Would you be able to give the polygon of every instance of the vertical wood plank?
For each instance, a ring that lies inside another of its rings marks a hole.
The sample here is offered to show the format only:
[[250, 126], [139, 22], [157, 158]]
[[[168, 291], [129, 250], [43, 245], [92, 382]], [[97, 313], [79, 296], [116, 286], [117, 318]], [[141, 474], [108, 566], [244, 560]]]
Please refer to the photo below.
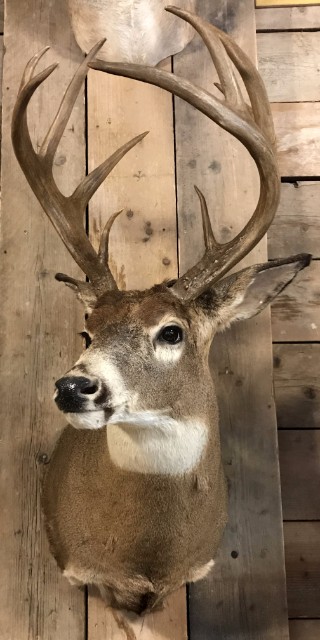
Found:
[[[116, 221], [111, 237], [111, 267], [121, 289], [141, 289], [175, 276], [177, 271], [175, 182], [172, 97], [156, 88], [122, 78], [117, 78], [96, 72], [90, 72], [88, 83], [88, 156], [90, 170], [123, 143], [144, 130], [150, 130], [149, 135], [123, 159], [94, 197], [90, 206], [89, 228], [92, 241], [97, 245], [100, 233], [106, 221], [113, 212], [124, 207], [124, 212]], [[88, 640], [170, 640], [185, 640], [187, 636], [186, 607], [186, 590], [182, 589], [168, 599], [163, 610], [142, 618], [122, 612], [115, 612], [105, 606], [103, 602], [90, 595], [88, 605]], [[164, 68], [170, 69], [169, 63], [164, 63]]]
[[[52, 402], [54, 382], [72, 363], [81, 346], [77, 333], [82, 326], [81, 313], [72, 295], [54, 280], [54, 273], [59, 270], [79, 276], [79, 272], [33, 195], [13, 154], [10, 136], [12, 111], [24, 66], [29, 58], [48, 44], [53, 47], [42, 67], [59, 59], [60, 67], [33, 98], [28, 119], [35, 145], [39, 143], [53, 116], [72, 74], [80, 61], [78, 50], [71, 38], [65, 1], [58, 0], [54, 3], [35, 0], [12, 0], [7, 3], [3, 87], [2, 193], [1, 304], [1, 363], [2, 379], [0, 464], [1, 470], [1, 548], [0, 623], [2, 640], [82, 640], [84, 636], [84, 598], [82, 593], [70, 587], [58, 570], [49, 552], [40, 511], [40, 488], [42, 475], [58, 432], [64, 425]], [[81, 97], [71, 117], [69, 125], [55, 160], [56, 177], [64, 190], [70, 194], [85, 171], [83, 98]]]
[[0, 33], [3, 34], [4, 28], [4, 0], [0, 0]]
[[[211, 358], [216, 375], [221, 415], [221, 431], [224, 461], [230, 485], [230, 509], [229, 522], [222, 547], [213, 570], [207, 579], [192, 586], [189, 591], [189, 612], [191, 640], [227, 639], [234, 638], [246, 640], [284, 640], [288, 638], [281, 509], [276, 438], [276, 421], [271, 385], [271, 347], [270, 314], [266, 312], [249, 322], [240, 324], [214, 341]], [[203, 250], [203, 243], [199, 206], [193, 191], [193, 184], [197, 184], [207, 198], [214, 230], [220, 241], [227, 241], [243, 226], [253, 211], [257, 197], [257, 173], [249, 156], [234, 139], [187, 105], [176, 99], [177, 178], [180, 251], [180, 267], [181, 273], [199, 258]], [[254, 4], [249, 0], [232, 5], [222, 0], [212, 9], [212, 3], [208, 0], [202, 2], [199, 10], [201, 14], [232, 34], [240, 45], [255, 59]], [[175, 72], [212, 92], [215, 77], [209, 57], [196, 38], [186, 51], [175, 59]], [[267, 260], [265, 239], [251, 254], [246, 263]]]
[[[2, 119], [2, 94], [3, 90], [2, 88], [3, 68], [3, 63], [4, 47], [3, 36], [0, 36], [0, 141], [1, 139]], [[1, 161], [1, 147], [0, 149], [0, 163]], [[1, 182], [0, 184], [0, 193], [1, 191]]]

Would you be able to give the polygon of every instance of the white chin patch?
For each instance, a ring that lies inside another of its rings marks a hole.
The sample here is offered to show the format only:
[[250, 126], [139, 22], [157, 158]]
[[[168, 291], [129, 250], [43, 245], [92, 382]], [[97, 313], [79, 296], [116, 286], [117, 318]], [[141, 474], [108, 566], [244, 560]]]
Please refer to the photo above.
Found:
[[92, 411], [77, 413], [66, 413], [64, 414], [67, 419], [69, 424], [78, 429], [99, 429], [105, 426], [108, 419], [105, 414], [104, 410], [98, 410], [96, 411]]

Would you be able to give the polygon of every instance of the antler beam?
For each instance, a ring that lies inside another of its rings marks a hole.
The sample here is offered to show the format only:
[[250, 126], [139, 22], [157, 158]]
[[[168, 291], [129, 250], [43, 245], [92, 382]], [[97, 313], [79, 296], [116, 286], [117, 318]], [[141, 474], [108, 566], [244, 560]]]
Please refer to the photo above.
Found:
[[[56, 116], [37, 154], [33, 148], [27, 122], [27, 108], [31, 98], [37, 88], [56, 68], [58, 64], [53, 64], [38, 74], [34, 75], [37, 64], [49, 47], [47, 47], [33, 57], [26, 65], [13, 114], [12, 123], [12, 140], [16, 156], [25, 175], [33, 191], [74, 259], [90, 280], [92, 286], [97, 293], [117, 288], [115, 281], [107, 263], [108, 249], [107, 245], [111, 224], [107, 224], [107, 231], [103, 234], [105, 246], [97, 254], [90, 242], [83, 226], [85, 210], [91, 197], [123, 156], [146, 136], [147, 132], [142, 133], [125, 144], [85, 177], [71, 196], [67, 197], [60, 192], [53, 178], [53, 162], [55, 154], [76, 100], [88, 72], [88, 62], [92, 61], [105, 41], [104, 39], [94, 46], [77, 70], [64, 95]], [[78, 282], [62, 274], [58, 274], [59, 279], [74, 285]], [[111, 222], [115, 219], [113, 215]]]
[[[96, 60], [89, 62], [89, 66], [98, 70], [135, 79], [158, 86], [185, 100], [238, 139], [247, 149], [256, 163], [260, 178], [260, 196], [255, 210], [250, 220], [239, 234], [228, 243], [218, 244], [213, 235], [204, 196], [197, 190], [200, 200], [206, 244], [206, 250], [202, 259], [176, 282], [172, 288], [180, 298], [187, 300], [197, 297], [209, 284], [217, 281], [253, 249], [266, 232], [272, 221], [278, 205], [280, 193], [280, 183], [274, 147], [275, 137], [271, 113], [266, 91], [258, 71], [246, 55], [230, 37], [199, 17], [175, 7], [167, 7], [167, 10], [190, 23], [200, 35], [207, 47], [217, 71], [219, 79], [218, 88], [224, 96], [221, 100], [183, 78], [162, 70], [141, 65], [112, 63]], [[238, 71], [244, 83], [251, 103], [251, 108], [245, 102], [233, 70], [233, 64]]]

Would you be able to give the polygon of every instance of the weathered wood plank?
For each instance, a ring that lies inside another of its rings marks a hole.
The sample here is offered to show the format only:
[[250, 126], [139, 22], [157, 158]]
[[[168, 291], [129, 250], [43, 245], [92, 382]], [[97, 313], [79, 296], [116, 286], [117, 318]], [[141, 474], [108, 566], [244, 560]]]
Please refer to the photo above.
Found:
[[0, 33], [3, 34], [4, 30], [4, 0], [0, 0]]
[[296, 278], [294, 282], [280, 294], [272, 306], [272, 332], [273, 340], [277, 342], [320, 341], [320, 293], [319, 289], [320, 273], [320, 261], [312, 261], [310, 266]]
[[309, 429], [320, 428], [320, 344], [274, 344], [274, 382], [278, 427], [282, 429]]
[[[244, 640], [262, 638], [276, 640], [288, 638], [288, 626], [286, 610], [278, 465], [276, 445], [276, 424], [271, 389], [271, 342], [269, 314], [265, 313], [247, 324], [243, 323], [214, 342], [211, 357], [217, 376], [218, 393], [221, 415], [221, 433], [223, 444], [223, 453], [230, 485], [230, 518], [225, 537], [212, 574], [205, 580], [190, 587], [189, 608], [190, 632], [191, 640], [231, 639]], [[200, 114], [180, 101], [176, 100], [176, 127], [179, 231], [180, 239], [180, 268], [182, 272], [203, 254], [203, 241], [199, 206], [192, 186], [196, 183], [206, 196], [215, 231], [219, 239], [226, 241], [243, 225], [253, 210], [257, 195], [257, 175], [250, 159], [239, 144]], [[254, 19], [253, 3], [247, 2], [233, 4], [231, 20], [227, 4], [221, 0], [213, 13], [219, 13], [219, 25], [231, 31], [241, 46], [254, 58], [255, 54]], [[215, 79], [210, 59], [196, 38], [185, 52], [175, 58], [174, 72], [211, 91]], [[249, 258], [253, 262], [266, 260], [266, 245], [264, 241]], [[212, 16], [212, 3], [208, 0], [201, 3], [201, 15]]]
[[320, 139], [319, 134], [320, 106], [320, 102], [307, 102], [303, 103], [275, 103], [271, 106], [276, 130], [278, 154], [281, 176], [320, 176]]
[[[3, 69], [3, 61], [4, 47], [3, 36], [0, 36], [0, 139], [1, 141], [2, 121], [2, 95], [3, 87], [2, 89]], [[1, 162], [1, 148], [0, 150], [0, 164]], [[0, 185], [0, 192], [1, 190], [1, 183]]]
[[[306, 618], [320, 618], [320, 522], [285, 522], [284, 527], [285, 550], [287, 577], [287, 585], [289, 616], [293, 618], [305, 617]], [[304, 639], [309, 640], [309, 635]]]
[[281, 489], [283, 513], [284, 520], [320, 520], [320, 502], [319, 498], [320, 480], [320, 423], [319, 430], [308, 430], [304, 429], [292, 430], [280, 430], [278, 434], [280, 463]]
[[302, 6], [298, 7], [288, 7], [269, 9], [256, 9], [256, 26], [258, 31], [265, 30], [283, 30], [283, 31], [291, 29], [316, 29], [320, 27], [320, 6]]
[[[103, 186], [92, 199], [90, 211], [90, 232], [93, 242], [98, 244], [100, 232], [109, 216], [114, 212], [124, 207], [124, 211], [115, 223], [110, 242], [111, 265], [121, 288], [141, 289], [175, 276], [177, 272], [175, 184], [172, 101], [168, 95], [157, 88], [123, 78], [118, 78], [97, 72], [91, 72], [88, 82], [88, 153], [89, 169], [97, 165], [109, 153], [137, 134], [149, 129], [149, 135], [119, 163]], [[170, 68], [166, 62], [164, 68]]]
[[255, 5], [256, 3], [256, 7], [281, 7], [289, 5], [303, 6], [304, 5], [317, 5], [319, 4], [318, 0], [262, 0], [256, 0]]
[[[1, 474], [1, 578], [0, 615], [2, 640], [57, 640], [81, 640], [84, 634], [84, 595], [70, 586], [59, 572], [49, 551], [40, 513], [40, 481], [54, 441], [64, 422], [52, 404], [53, 381], [70, 366], [81, 347], [77, 334], [82, 324], [82, 313], [73, 296], [54, 280], [54, 273], [58, 270], [80, 275], [32, 193], [14, 157], [10, 136], [10, 127], [13, 105], [26, 61], [46, 45], [51, 44], [55, 48], [46, 55], [46, 65], [60, 59], [60, 67], [33, 98], [28, 119], [35, 144], [39, 141], [53, 116], [73, 72], [79, 62], [78, 50], [71, 39], [65, 2], [58, 0], [54, 4], [29, 1], [11, 0], [7, 5], [5, 39], [3, 116], [2, 165], [2, 199], [1, 304], [2, 362], [1, 440], [0, 456]], [[59, 183], [66, 192], [71, 192], [85, 170], [83, 97], [80, 97], [58, 153], [55, 170]]]
[[320, 634], [320, 620], [289, 620], [290, 640], [319, 640]]
[[281, 186], [281, 197], [279, 207], [273, 222], [268, 231], [268, 254], [269, 258], [274, 258], [283, 257], [304, 252], [308, 252], [312, 254], [314, 258], [320, 258], [320, 182], [315, 182], [311, 181], [310, 182], [283, 183]]
[[3, 36], [0, 36], [0, 101], [2, 105], [2, 86], [3, 68], [3, 61], [4, 47]]
[[154, 613], [141, 617], [134, 614], [127, 614], [107, 608], [101, 600], [90, 596], [89, 601], [88, 636], [88, 640], [172, 640], [187, 640], [186, 609], [186, 589], [183, 588], [171, 595], [165, 603], [163, 609]]
[[[89, 170], [102, 161], [105, 155], [142, 131], [150, 130], [148, 137], [124, 158], [95, 196], [90, 207], [90, 235], [94, 243], [98, 243], [100, 232], [111, 213], [125, 207], [123, 215], [118, 218], [111, 239], [111, 264], [120, 288], [144, 288], [177, 275], [175, 179], [172, 99], [168, 94], [150, 86], [124, 79], [91, 72], [88, 83], [88, 148]], [[88, 610], [88, 640], [119, 640], [130, 638], [137, 640], [162, 640], [173, 637], [177, 640], [185, 640], [187, 635], [186, 590], [182, 589], [169, 598], [164, 610], [143, 618], [113, 612], [97, 600], [90, 596]], [[164, 63], [164, 68], [170, 69], [170, 64]]]
[[269, 100], [273, 102], [297, 102], [318, 101], [320, 93], [320, 37], [318, 32], [283, 33], [265, 33], [257, 34], [258, 66], [267, 89]]

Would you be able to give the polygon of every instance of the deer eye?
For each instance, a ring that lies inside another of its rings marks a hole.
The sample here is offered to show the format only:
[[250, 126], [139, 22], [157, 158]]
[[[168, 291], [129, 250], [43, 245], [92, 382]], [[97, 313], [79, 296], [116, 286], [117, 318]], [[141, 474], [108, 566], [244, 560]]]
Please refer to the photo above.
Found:
[[92, 341], [91, 337], [90, 336], [86, 331], [82, 331], [80, 334], [85, 340], [85, 344], [87, 349], [90, 345]]
[[176, 344], [182, 341], [183, 336], [183, 332], [181, 328], [179, 326], [175, 325], [170, 325], [165, 327], [161, 330], [161, 331], [158, 336], [158, 340], [161, 342], [165, 342], [171, 344]]

